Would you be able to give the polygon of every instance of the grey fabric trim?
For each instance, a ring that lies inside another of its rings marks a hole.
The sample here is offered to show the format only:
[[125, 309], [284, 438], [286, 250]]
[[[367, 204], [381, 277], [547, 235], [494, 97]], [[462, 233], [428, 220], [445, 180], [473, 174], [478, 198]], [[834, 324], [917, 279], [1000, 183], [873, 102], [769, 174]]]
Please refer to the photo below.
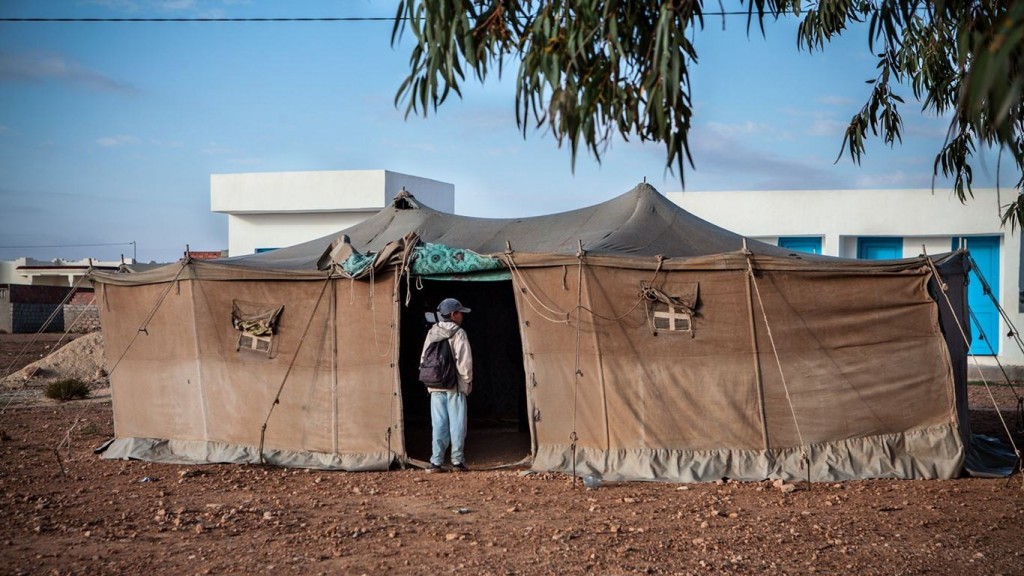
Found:
[[[724, 478], [746, 481], [758, 481], [766, 479], [807, 480], [807, 471], [802, 462], [800, 448], [772, 450], [706, 450], [633, 449], [608, 451], [584, 447], [577, 447], [575, 472], [579, 475], [596, 474], [607, 480], [634, 480], [680, 482], [709, 482]], [[953, 423], [899, 434], [883, 435], [810, 445], [807, 450], [811, 465], [810, 479], [815, 482], [830, 482], [872, 478], [915, 479], [949, 479], [959, 476], [964, 462], [965, 452], [957, 427]], [[573, 473], [571, 445], [540, 445], [532, 467], [534, 471]]]
[[[261, 463], [257, 447], [196, 440], [171, 440], [148, 438], [117, 438], [110, 443], [102, 453], [104, 459], [135, 459], [153, 462], [176, 464], [203, 464], [220, 463], [257, 464]], [[264, 461], [268, 464], [284, 467], [353, 471], [379, 471], [388, 469], [393, 459], [389, 453], [364, 454], [333, 454], [314, 452], [264, 449]]]

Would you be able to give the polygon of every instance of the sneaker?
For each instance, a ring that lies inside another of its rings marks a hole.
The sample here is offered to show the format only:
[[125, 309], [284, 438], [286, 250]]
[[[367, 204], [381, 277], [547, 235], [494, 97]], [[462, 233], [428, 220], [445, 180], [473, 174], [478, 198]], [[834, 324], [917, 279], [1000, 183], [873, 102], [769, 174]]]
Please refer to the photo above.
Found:
[[469, 470], [467, 466], [463, 463], [452, 464], [452, 471], [455, 472], [468, 472]]
[[428, 473], [440, 473], [446, 471], [439, 465], [431, 463], [425, 470]]

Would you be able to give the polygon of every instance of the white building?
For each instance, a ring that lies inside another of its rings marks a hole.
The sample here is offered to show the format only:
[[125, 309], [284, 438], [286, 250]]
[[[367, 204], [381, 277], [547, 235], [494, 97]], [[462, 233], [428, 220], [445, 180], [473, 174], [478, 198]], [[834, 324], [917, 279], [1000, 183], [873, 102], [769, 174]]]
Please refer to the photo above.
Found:
[[[89, 259], [73, 260], [67, 260], [57, 259], [46, 261], [29, 258], [20, 258], [13, 261], [0, 261], [0, 285], [23, 285], [71, 287], [80, 284], [83, 276], [89, 272], [90, 267], [103, 270], [114, 271], [123, 263], [119, 261], [102, 261]], [[92, 288], [86, 282], [83, 288]], [[130, 258], [127, 263], [133, 263]]]
[[216, 174], [211, 176], [211, 211], [228, 214], [228, 251], [231, 256], [250, 254], [296, 244], [327, 235], [361, 222], [389, 204], [395, 195], [404, 188], [433, 208], [449, 212], [454, 212], [454, 185], [434, 180], [382, 170], [360, 170], [356, 171], [328, 171]]
[[[902, 190], [818, 190], [699, 192], [669, 193], [669, 197], [685, 209], [717, 225], [752, 238], [798, 250], [849, 258], [895, 258], [944, 253], [964, 243], [1014, 326], [1024, 331], [1020, 275], [1021, 243], [1019, 234], [1001, 225], [1000, 207], [1016, 197], [1016, 190], [975, 189], [974, 198], [963, 204], [947, 190], [906, 189]], [[979, 328], [972, 326], [974, 337], [971, 351], [983, 366], [994, 365], [997, 360], [1004, 365], [1024, 366], [1024, 355], [1013, 337], [1008, 335], [1009, 328], [973, 273], [968, 290], [972, 309], [987, 339], [979, 338]]]

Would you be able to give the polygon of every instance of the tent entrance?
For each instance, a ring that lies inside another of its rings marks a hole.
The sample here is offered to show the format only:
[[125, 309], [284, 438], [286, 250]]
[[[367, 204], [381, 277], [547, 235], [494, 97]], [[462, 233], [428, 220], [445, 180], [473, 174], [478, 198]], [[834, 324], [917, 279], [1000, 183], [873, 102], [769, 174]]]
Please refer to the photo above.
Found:
[[[525, 375], [518, 315], [511, 280], [489, 281], [424, 280], [401, 285], [400, 370], [406, 450], [410, 458], [427, 461], [430, 457], [431, 439], [429, 396], [424, 386], [417, 380], [419, 358], [429, 325], [425, 314], [434, 311], [441, 299], [455, 297], [473, 311], [465, 317], [463, 326], [469, 338], [474, 358], [474, 390], [469, 399], [469, 430], [466, 444], [466, 457], [470, 466], [484, 467], [520, 461], [530, 453], [530, 438], [527, 417]], [[404, 305], [408, 294], [409, 306]]]

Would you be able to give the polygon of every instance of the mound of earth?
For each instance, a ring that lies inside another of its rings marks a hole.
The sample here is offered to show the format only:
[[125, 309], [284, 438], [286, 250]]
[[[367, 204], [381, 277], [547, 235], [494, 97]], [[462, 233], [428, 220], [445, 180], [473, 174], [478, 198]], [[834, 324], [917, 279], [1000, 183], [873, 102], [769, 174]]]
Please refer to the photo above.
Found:
[[7, 388], [44, 387], [51, 382], [62, 379], [77, 379], [87, 383], [93, 388], [106, 387], [108, 383], [106, 371], [104, 367], [103, 340], [101, 332], [95, 332], [76, 339], [37, 361], [31, 363], [4, 379], [1, 384]]

